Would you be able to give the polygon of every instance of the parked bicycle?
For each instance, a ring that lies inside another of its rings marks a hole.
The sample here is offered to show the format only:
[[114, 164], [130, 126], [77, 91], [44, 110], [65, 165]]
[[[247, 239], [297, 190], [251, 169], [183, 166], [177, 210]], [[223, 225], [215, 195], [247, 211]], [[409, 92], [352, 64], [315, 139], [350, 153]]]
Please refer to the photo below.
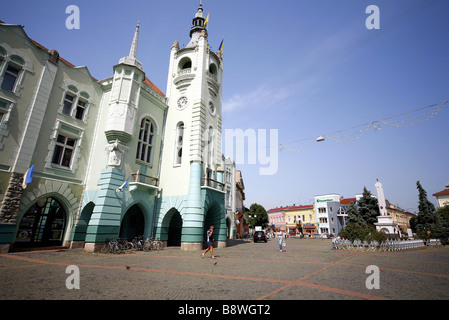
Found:
[[146, 239], [142, 235], [138, 235], [140, 236], [137, 236], [132, 240], [133, 250], [141, 250], [146, 252], [150, 250], [150, 245]]
[[154, 240], [153, 236], [152, 238], [151, 236], [149, 239], [149, 246], [152, 250], [156, 250], [158, 251], [163, 249], [163, 242], [159, 240]]
[[119, 238], [115, 240], [111, 239], [112, 238], [107, 238], [101, 249], [101, 253], [112, 253], [116, 254], [121, 253], [130, 253], [132, 250], [132, 243], [127, 241], [128, 240]]

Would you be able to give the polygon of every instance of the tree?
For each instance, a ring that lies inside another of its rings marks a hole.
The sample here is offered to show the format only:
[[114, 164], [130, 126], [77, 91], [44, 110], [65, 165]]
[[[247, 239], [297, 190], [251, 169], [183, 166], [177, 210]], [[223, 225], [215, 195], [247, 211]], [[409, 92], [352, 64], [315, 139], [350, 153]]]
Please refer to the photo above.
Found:
[[250, 206], [249, 212], [248, 210], [245, 214], [246, 221], [247, 221], [250, 228], [252, 228], [255, 226], [262, 226], [262, 228], [264, 228], [268, 226], [268, 215], [264, 207], [263, 206], [256, 203], [255, 203]]
[[346, 211], [348, 215], [347, 224], [340, 232], [339, 235], [342, 238], [348, 239], [352, 241], [358, 239], [363, 241], [365, 240], [369, 242], [375, 240], [379, 242], [386, 240], [386, 236], [383, 232], [378, 232], [374, 226], [370, 226], [361, 216], [356, 206], [352, 202]]
[[368, 225], [373, 226], [377, 222], [377, 218], [380, 214], [379, 208], [378, 206], [378, 202], [376, 198], [372, 196], [371, 192], [364, 187], [363, 195], [358, 201], [358, 210], [359, 214], [363, 220], [365, 220]]
[[436, 214], [437, 218], [439, 221], [439, 226], [438, 230], [436, 230], [437, 235], [436, 237], [440, 239], [442, 243], [442, 244], [446, 245], [449, 244], [449, 205], [437, 209]]
[[419, 181], [417, 181], [418, 197], [419, 201], [418, 206], [419, 211], [417, 216], [413, 223], [416, 232], [419, 238], [425, 239], [436, 236], [433, 233], [437, 231], [441, 226], [439, 223], [438, 218], [435, 212], [435, 207], [427, 198], [427, 193], [421, 185]]
[[348, 217], [346, 226], [340, 231], [339, 236], [342, 238], [348, 239], [352, 241], [356, 239], [362, 240], [366, 238], [369, 232], [367, 222], [359, 215], [358, 210], [352, 201], [347, 210]]

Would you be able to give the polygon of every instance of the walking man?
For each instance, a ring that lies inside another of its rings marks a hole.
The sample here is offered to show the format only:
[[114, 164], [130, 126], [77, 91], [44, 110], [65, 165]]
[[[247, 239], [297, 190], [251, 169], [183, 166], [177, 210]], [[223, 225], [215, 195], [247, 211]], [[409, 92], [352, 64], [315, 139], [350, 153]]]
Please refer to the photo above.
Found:
[[202, 254], [202, 258], [204, 258], [206, 253], [210, 250], [211, 254], [211, 258], [214, 259], [215, 259], [214, 255], [213, 254], [213, 240], [214, 242], [213, 234], [214, 226], [210, 226], [210, 228], [207, 232], [206, 236], [207, 236], [206, 242], [208, 247], [207, 248]]

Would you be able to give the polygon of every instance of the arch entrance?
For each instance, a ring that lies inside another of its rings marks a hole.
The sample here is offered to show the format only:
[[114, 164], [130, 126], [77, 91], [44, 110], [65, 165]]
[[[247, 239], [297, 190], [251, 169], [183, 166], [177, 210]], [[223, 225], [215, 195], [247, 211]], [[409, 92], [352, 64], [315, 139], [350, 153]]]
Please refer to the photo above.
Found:
[[66, 211], [60, 202], [56, 199], [52, 197], [45, 197], [35, 202], [25, 213], [21, 219], [16, 236], [14, 247], [17, 248], [61, 246], [66, 226]]

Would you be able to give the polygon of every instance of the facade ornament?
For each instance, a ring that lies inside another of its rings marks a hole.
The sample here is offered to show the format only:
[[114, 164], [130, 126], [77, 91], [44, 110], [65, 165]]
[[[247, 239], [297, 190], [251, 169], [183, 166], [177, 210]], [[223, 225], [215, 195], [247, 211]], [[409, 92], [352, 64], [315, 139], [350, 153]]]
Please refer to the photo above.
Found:
[[108, 155], [108, 162], [107, 167], [110, 168], [120, 168], [123, 154], [129, 149], [121, 145], [120, 144], [118, 139], [117, 139], [112, 143], [107, 145], [105, 149], [109, 152]]

